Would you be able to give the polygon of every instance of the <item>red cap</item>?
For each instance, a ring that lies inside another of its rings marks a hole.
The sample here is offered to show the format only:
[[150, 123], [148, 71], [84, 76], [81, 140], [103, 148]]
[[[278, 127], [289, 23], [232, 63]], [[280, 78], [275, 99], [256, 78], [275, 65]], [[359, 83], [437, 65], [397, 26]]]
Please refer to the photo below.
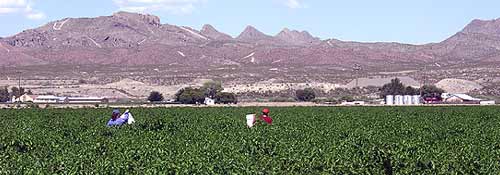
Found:
[[265, 114], [267, 114], [271, 111], [270, 110], [266, 108], [261, 111]]

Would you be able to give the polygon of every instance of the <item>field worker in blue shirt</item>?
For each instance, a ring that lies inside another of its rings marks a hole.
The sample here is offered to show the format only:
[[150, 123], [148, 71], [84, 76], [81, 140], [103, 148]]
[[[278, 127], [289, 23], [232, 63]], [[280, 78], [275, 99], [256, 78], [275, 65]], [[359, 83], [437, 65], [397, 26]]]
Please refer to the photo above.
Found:
[[[110, 120], [108, 121], [107, 126], [111, 127], [112, 126], [121, 126], [128, 123], [132, 124], [129, 121], [129, 117], [131, 117], [131, 116], [128, 110], [122, 115], [120, 117], [120, 111], [118, 109], [114, 109], [112, 113], [112, 116]], [[133, 121], [133, 118], [132, 119]]]

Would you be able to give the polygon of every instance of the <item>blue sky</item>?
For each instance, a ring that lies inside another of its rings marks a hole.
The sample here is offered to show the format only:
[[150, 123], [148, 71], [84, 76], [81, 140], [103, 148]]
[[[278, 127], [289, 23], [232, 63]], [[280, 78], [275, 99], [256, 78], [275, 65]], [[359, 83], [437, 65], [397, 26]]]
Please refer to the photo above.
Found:
[[0, 36], [4, 37], [12, 35], [25, 29], [34, 28], [51, 21], [68, 17], [90, 17], [110, 15], [114, 12], [121, 10], [149, 13], [159, 16], [163, 23], [188, 26], [199, 29], [204, 24], [208, 23], [213, 25], [220, 31], [236, 36], [249, 24], [265, 33], [273, 35], [277, 33], [285, 27], [298, 30], [307, 30], [312, 34], [323, 39], [333, 38], [352, 41], [378, 41], [412, 43], [417, 44], [441, 41], [461, 30], [464, 26], [474, 19], [495, 19], [500, 17], [500, 0], [415, 0], [411, 1], [399, 0], [0, 0]]

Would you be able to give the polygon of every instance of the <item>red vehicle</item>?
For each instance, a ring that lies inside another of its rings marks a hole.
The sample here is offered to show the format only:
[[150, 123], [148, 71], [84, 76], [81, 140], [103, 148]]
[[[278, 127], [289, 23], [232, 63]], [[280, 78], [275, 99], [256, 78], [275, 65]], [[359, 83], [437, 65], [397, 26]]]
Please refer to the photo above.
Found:
[[425, 97], [424, 99], [425, 103], [429, 104], [432, 103], [439, 103], [443, 100], [441, 98], [437, 97]]

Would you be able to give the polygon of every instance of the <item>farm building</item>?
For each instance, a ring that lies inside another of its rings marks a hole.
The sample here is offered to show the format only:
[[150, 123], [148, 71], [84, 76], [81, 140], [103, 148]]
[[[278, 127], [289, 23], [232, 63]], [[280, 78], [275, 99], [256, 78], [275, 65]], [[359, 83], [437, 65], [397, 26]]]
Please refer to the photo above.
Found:
[[211, 98], [205, 98], [204, 104], [209, 105], [215, 105], [215, 100]]
[[14, 96], [13, 96], [11, 101], [14, 102], [19, 102], [24, 103], [33, 102], [34, 100], [37, 96], [25, 94], [23, 95], [22, 95], [18, 98]]
[[[47, 95], [43, 96], [38, 96], [34, 97], [32, 101], [27, 101], [25, 102], [42, 103], [74, 103], [78, 104], [89, 103], [95, 104], [93, 103], [107, 103], [108, 101], [108, 99], [101, 97], [61, 97], [50, 95]], [[26, 101], [22, 101], [20, 102], [24, 102]]]
[[45, 95], [41, 96], [37, 96], [36, 98], [34, 98], [33, 102], [36, 103], [60, 103], [64, 102], [65, 98], [66, 97], [59, 97], [52, 95]]
[[108, 101], [108, 99], [101, 97], [68, 97], [63, 101], [66, 103], [76, 103], [80, 104], [85, 103], [107, 103]]
[[466, 94], [457, 94], [443, 93], [441, 97], [442, 97], [443, 101], [443, 102], [450, 103], [480, 103], [481, 99], [475, 98], [470, 96]]
[[483, 105], [494, 105], [497, 103], [494, 101], [481, 101], [480, 104]]
[[354, 106], [359, 105], [363, 105], [367, 104], [363, 101], [357, 101], [349, 102], [345, 101], [341, 103], [341, 105]]

